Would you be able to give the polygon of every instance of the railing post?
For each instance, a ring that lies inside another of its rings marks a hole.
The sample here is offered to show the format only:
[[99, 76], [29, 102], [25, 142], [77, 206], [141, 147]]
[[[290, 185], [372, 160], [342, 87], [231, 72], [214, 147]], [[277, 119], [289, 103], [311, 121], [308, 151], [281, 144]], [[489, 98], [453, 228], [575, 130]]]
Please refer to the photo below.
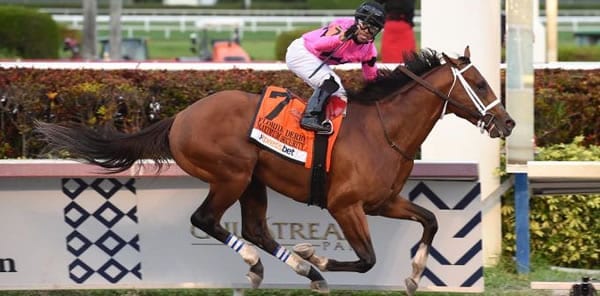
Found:
[[515, 192], [514, 196], [515, 200], [515, 224], [516, 246], [516, 255], [517, 269], [518, 273], [529, 273], [530, 269], [530, 243], [529, 220], [529, 211], [530, 207], [529, 204], [530, 194], [528, 182], [528, 177], [527, 173], [514, 173], [515, 179], [514, 184]]

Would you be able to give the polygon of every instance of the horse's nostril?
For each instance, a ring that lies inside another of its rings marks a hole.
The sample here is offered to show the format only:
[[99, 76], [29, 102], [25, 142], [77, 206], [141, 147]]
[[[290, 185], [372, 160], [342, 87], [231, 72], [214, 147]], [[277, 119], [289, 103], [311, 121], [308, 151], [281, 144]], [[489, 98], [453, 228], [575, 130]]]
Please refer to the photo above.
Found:
[[510, 119], [507, 119], [505, 123], [507, 127], [508, 127], [512, 130], [515, 126], [516, 124], [514, 120]]

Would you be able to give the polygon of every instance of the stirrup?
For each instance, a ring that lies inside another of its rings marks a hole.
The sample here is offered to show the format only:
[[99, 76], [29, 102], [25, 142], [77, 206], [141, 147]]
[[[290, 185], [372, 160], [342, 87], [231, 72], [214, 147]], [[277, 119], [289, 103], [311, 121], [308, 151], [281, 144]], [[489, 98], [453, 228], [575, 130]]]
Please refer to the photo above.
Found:
[[300, 126], [304, 129], [310, 131], [319, 132], [320, 130], [327, 129], [327, 127], [323, 126], [320, 122], [316, 116], [305, 116], [307, 117], [303, 117], [300, 121]]
[[324, 127], [328, 128], [328, 130], [326, 131], [317, 131], [314, 133], [321, 135], [331, 135], [333, 132], [333, 124], [331, 120], [330, 119], [326, 119], [320, 124]]

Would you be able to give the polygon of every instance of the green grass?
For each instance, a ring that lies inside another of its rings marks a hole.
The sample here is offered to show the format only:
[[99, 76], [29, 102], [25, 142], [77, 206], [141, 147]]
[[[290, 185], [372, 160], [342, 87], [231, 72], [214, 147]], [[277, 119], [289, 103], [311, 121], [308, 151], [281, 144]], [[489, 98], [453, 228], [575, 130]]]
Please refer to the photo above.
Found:
[[[178, 57], [190, 57], [195, 55], [190, 49], [192, 46], [190, 39], [190, 32], [171, 32], [169, 39], [165, 38], [164, 32], [160, 31], [152, 31], [148, 32], [134, 32], [134, 37], [140, 37], [148, 39], [149, 54], [151, 59], [170, 60], [174, 60]], [[241, 42], [242, 47], [246, 50], [253, 60], [260, 61], [273, 61], [275, 56], [275, 42], [277, 35], [273, 32], [245, 32]], [[231, 32], [222, 31], [220, 32], [214, 31], [207, 34], [209, 42], [213, 39], [227, 39], [231, 38]], [[202, 40], [203, 32], [198, 32], [199, 39]], [[98, 36], [104, 36], [108, 33], [100, 32]], [[127, 32], [123, 32], [123, 36], [128, 37]]]
[[[189, 33], [182, 34], [182, 33], [171, 34], [170, 39], [165, 39], [163, 32], [152, 32], [150, 33], [136, 35], [136, 37], [144, 37], [149, 39], [148, 43], [150, 55], [152, 59], [164, 59], [169, 60], [181, 56], [194, 56], [190, 50], [191, 44], [189, 38]], [[245, 32], [241, 42], [242, 46], [248, 53], [253, 61], [275, 61], [275, 42], [278, 35], [274, 32]], [[225, 32], [211, 32], [207, 35], [209, 39], [227, 39], [231, 37], [231, 33]], [[377, 37], [376, 44], [379, 49], [380, 43], [380, 36]]]
[[[176, 30], [170, 32], [170, 36], [167, 38], [164, 31], [133, 31], [133, 37], [142, 37], [148, 39], [149, 53], [151, 59], [166, 60], [174, 60], [178, 57], [191, 57], [196, 55], [190, 51], [191, 44], [189, 36], [192, 31], [182, 32]], [[247, 31], [243, 33], [241, 44], [254, 61], [275, 61], [275, 42], [277, 38], [277, 32], [253, 32]], [[573, 33], [567, 32], [560, 32], [558, 37], [559, 47], [559, 60], [564, 61], [573, 61], [577, 60], [588, 61], [600, 60], [600, 46], [596, 46], [580, 47], [576, 45]], [[223, 30], [225, 31], [209, 31], [207, 35], [209, 40], [214, 39], [229, 39], [232, 35], [231, 31]], [[104, 31], [98, 31], [98, 38], [108, 36], [108, 32]], [[420, 33], [416, 31], [417, 48], [420, 48]], [[380, 45], [381, 33], [376, 40], [376, 45], [380, 50]], [[129, 32], [123, 30], [122, 37], [129, 37]], [[68, 53], [64, 52], [60, 54], [62, 58], [68, 58]], [[201, 41], [203, 33], [199, 31], [197, 33]], [[306, 30], [313, 29], [307, 27]], [[0, 58], [2, 54], [0, 51]]]
[[[484, 269], [485, 287], [485, 293], [473, 293], [417, 292], [417, 296], [470, 296], [475, 295], [494, 296], [498, 295], [517, 296], [548, 296], [553, 295], [553, 291], [530, 289], [530, 281], [554, 281], [576, 283], [580, 281], [584, 273], [570, 273], [553, 270], [544, 262], [536, 259], [532, 260], [531, 272], [527, 274], [516, 274], [513, 261], [509, 259], [504, 259], [497, 266]], [[231, 289], [155, 289], [151, 290], [69, 290], [47, 291], [0, 291], [0, 296], [80, 296], [84, 295], [101, 296], [168, 296], [172, 295], [185, 296], [229, 296], [234, 293]], [[320, 295], [309, 290], [307, 282], [307, 289], [266, 289], [244, 290], [244, 296], [299, 296]], [[407, 295], [402, 291], [386, 291], [332, 290], [330, 296], [394, 296]], [[328, 273], [324, 273], [325, 279]]]
[[[149, 50], [151, 59], [158, 59], [173, 60], [178, 57], [185, 56], [189, 57], [194, 55], [190, 50], [191, 44], [189, 38], [190, 32], [183, 33], [181, 32], [171, 32], [170, 38], [166, 39], [163, 31], [152, 31], [150, 32], [136, 32], [134, 37], [146, 37], [149, 41]], [[278, 35], [274, 32], [245, 32], [241, 42], [242, 47], [247, 51], [253, 60], [258, 61], [275, 61], [275, 41]], [[561, 48], [566, 48], [572, 50], [578, 48], [576, 47], [573, 34], [568, 32], [560, 32], [558, 41]], [[231, 37], [231, 32], [208, 32], [209, 39], [226, 39]], [[377, 48], [380, 48], [380, 35], [376, 41]], [[420, 40], [420, 35], [418, 32], [415, 37]], [[596, 52], [600, 52], [600, 47], [596, 46]], [[122, 36], [127, 36], [125, 31]], [[594, 47], [589, 49], [594, 51]]]

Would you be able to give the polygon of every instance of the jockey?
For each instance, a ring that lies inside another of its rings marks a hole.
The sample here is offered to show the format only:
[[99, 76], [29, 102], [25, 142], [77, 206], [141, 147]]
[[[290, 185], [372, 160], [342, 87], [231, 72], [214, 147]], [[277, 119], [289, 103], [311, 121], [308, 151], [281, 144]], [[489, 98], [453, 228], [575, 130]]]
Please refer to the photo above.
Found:
[[366, 80], [374, 80], [377, 75], [377, 67], [375, 63], [377, 59], [377, 50], [373, 42], [375, 37], [383, 28], [385, 21], [385, 14], [384, 7], [376, 2], [365, 2], [356, 9], [354, 18], [340, 18], [333, 21], [326, 27], [305, 33], [299, 38], [293, 41], [287, 49], [286, 58], [286, 63], [289, 69], [301, 78], [315, 90], [309, 101], [300, 124], [304, 129], [327, 133], [330, 129], [322, 124], [321, 120], [323, 109], [330, 95], [336, 96], [344, 102], [344, 106], [347, 101], [346, 92], [339, 77], [328, 65], [332, 65], [348, 63], [361, 63], [363, 75]]

